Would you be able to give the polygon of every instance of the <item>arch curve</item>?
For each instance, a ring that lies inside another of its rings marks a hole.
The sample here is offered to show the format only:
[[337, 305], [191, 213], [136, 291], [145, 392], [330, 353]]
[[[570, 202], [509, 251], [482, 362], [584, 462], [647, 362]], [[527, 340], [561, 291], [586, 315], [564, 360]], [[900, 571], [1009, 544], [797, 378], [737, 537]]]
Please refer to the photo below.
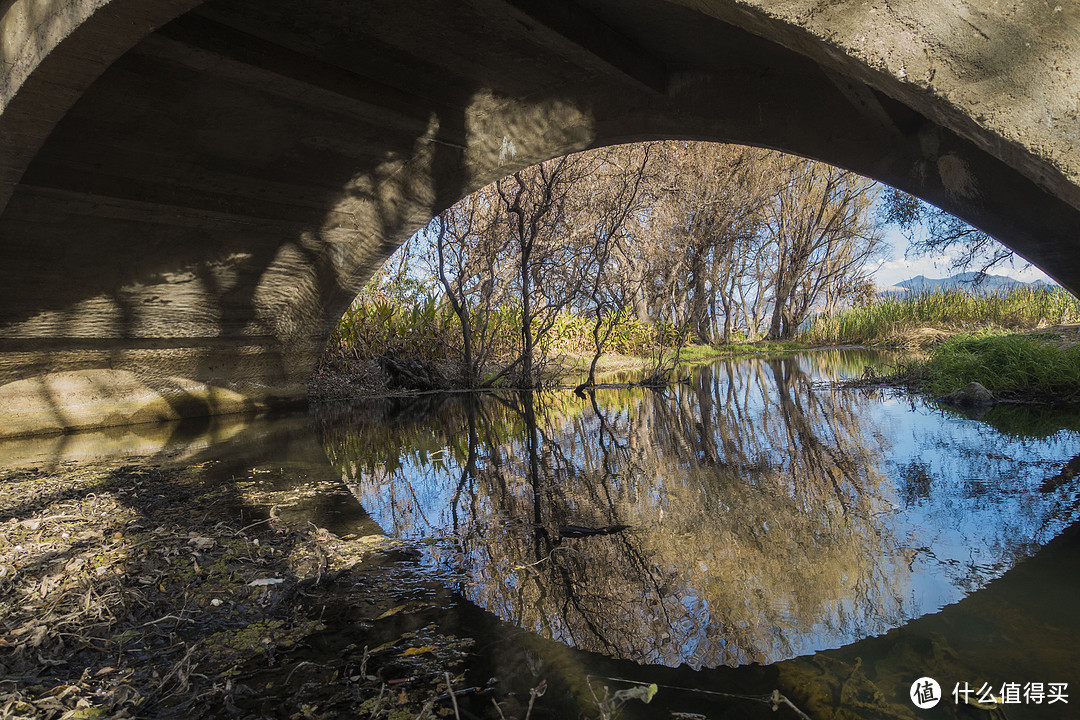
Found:
[[[399, 1], [186, 0], [49, 2], [61, 18], [32, 32], [8, 32], [27, 0], [15, 0], [4, 9], [5, 65], [0, 128], [33, 128], [25, 138], [4, 134], [0, 208], [0, 403], [9, 411], [0, 436], [248, 409], [298, 400], [327, 334], [357, 290], [388, 254], [437, 212], [499, 176], [566, 152], [633, 140], [679, 138], [755, 144], [831, 162], [912, 192], [996, 235], [1067, 286], [1080, 289], [1075, 137], [1038, 113], [1067, 113], [1055, 90], [1065, 89], [1070, 72], [1019, 70], [1001, 82], [973, 72], [993, 65], [985, 51], [946, 39], [942, 29], [961, 25], [1008, 46], [1038, 38], [1015, 30], [989, 7], [974, 21], [942, 2], [913, 2], [904, 16], [857, 2], [851, 16], [808, 2], [615, 0], [474, 0], [444, 8]], [[1031, 68], [1063, 61], [1055, 30]], [[97, 62], [56, 82], [90, 46]], [[1044, 103], [1036, 108], [1003, 99], [1022, 94]], [[123, 29], [97, 46], [105, 29]]]

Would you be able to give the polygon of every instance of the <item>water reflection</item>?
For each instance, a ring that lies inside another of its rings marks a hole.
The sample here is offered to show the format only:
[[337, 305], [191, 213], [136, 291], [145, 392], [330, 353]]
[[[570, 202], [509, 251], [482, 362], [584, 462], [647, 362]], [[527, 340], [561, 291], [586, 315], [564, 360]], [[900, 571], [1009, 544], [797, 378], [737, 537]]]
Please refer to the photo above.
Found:
[[517, 395], [418, 400], [422, 404], [341, 409], [350, 418], [324, 417], [323, 438], [328, 454], [374, 519], [392, 536], [430, 540], [426, 561], [459, 578], [460, 593], [509, 622], [573, 646], [643, 663], [703, 667], [773, 662], [879, 634], [964, 597], [1049, 540], [1077, 516], [1077, 485], [1061, 466], [1075, 454], [1076, 433], [1068, 430], [1038, 437], [1013, 433], [882, 393], [835, 389], [816, 381], [861, 374], [872, 358], [847, 351], [771, 359], [723, 362], [699, 368], [668, 392], [604, 390], [586, 397]]

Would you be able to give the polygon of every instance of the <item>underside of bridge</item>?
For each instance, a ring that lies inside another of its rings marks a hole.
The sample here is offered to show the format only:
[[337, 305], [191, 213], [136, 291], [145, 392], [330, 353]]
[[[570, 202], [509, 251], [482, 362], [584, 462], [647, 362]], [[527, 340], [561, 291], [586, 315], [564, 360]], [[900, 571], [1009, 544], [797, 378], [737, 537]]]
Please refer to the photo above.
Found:
[[829, 3], [750, 0], [464, 0], [454, 3], [388, 0], [0, 0], [0, 406], [0, 435], [27, 434], [251, 409], [303, 400], [305, 382], [332, 326], [367, 278], [398, 245], [436, 213], [468, 193], [514, 170], [571, 151], [633, 140], [672, 138], [729, 141], [780, 149], [837, 164], [912, 192], [989, 231], [1073, 290], [1080, 289], [1080, 142], [1080, 10], [1027, 3], [917, 1]]

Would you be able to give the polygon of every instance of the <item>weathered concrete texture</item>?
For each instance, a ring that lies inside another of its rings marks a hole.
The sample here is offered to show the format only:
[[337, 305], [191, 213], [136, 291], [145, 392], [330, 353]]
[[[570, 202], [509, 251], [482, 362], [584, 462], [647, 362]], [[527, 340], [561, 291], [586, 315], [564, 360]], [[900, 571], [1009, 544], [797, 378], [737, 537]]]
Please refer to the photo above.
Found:
[[951, 128], [1074, 206], [1080, 202], [1080, 4], [999, 0], [976, 2], [937, 2], [925, 0], [873, 1], [835, 3], [816, 0], [753, 0], [737, 3], [686, 0], [683, 4], [722, 19], [727, 19], [806, 55], [823, 66], [843, 72], [910, 106], [934, 121]]
[[303, 398], [303, 384], [332, 325], [377, 264], [432, 215], [472, 190], [521, 167], [573, 150], [640, 139], [687, 138], [752, 143], [826, 160], [909, 190], [994, 233], [1070, 287], [1080, 288], [1080, 226], [1075, 82], [1077, 17], [1017, 4], [1011, 18], [1000, 3], [843, 3], [628, 0], [415, 2], [383, 0], [261, 0], [62, 2], [11, 0], [0, 6], [0, 103], [0, 378], [0, 436], [261, 408]]
[[152, 30], [197, 5], [201, 0], [163, 0], [152, 2], [137, 0], [8, 0], [0, 15], [0, 213], [4, 208], [22, 173], [56, 123], [89, 85], [114, 61]]

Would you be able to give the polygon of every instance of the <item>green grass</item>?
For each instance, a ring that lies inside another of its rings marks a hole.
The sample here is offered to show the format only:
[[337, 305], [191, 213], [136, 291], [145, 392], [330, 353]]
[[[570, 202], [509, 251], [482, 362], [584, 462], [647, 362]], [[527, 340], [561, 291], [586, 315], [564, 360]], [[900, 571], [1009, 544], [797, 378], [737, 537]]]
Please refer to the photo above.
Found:
[[775, 353], [808, 349], [810, 346], [804, 343], [795, 341], [770, 341], [763, 340], [751, 342], [747, 341], [712, 344], [689, 344], [683, 347], [680, 356], [680, 364], [697, 364], [719, 359], [743, 356]]
[[721, 343], [711, 347], [714, 354], [729, 355], [758, 354], [762, 353], [779, 352], [809, 349], [810, 345], [804, 342], [787, 340], [779, 341], [760, 340], [752, 342], [737, 342]]
[[952, 332], [959, 328], [969, 331], [990, 328], [1017, 330], [1080, 321], [1080, 303], [1075, 296], [1062, 289], [1036, 289], [1020, 288], [1010, 292], [987, 295], [977, 295], [961, 290], [950, 290], [898, 298], [885, 298], [864, 306], [843, 309], [814, 319], [800, 336], [803, 341], [816, 344], [857, 344], [901, 347], [926, 344], [937, 339], [933, 334], [919, 334], [920, 330], [927, 328]]
[[936, 347], [929, 358], [913, 367], [913, 378], [923, 391], [936, 395], [946, 394], [971, 382], [978, 382], [997, 395], [1028, 397], [1032, 399], [1080, 399], [1080, 346], [1065, 348], [1054, 345], [1046, 336], [1009, 334], [981, 334], [955, 337]]

